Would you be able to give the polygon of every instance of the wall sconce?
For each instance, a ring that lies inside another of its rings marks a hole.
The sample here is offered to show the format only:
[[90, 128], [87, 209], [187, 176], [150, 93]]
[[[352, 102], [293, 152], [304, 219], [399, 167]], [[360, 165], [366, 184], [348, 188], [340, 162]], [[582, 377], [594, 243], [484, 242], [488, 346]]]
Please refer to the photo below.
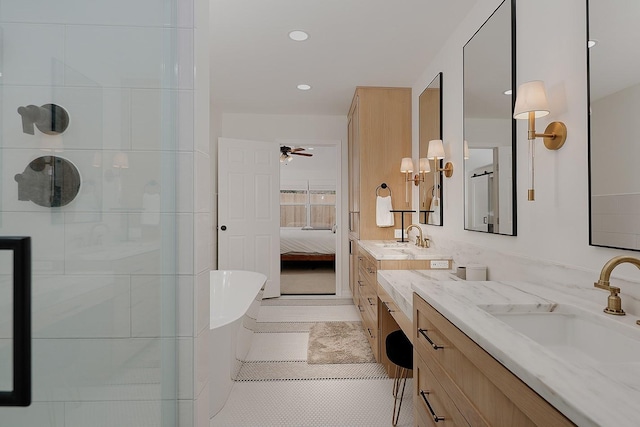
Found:
[[429, 162], [427, 158], [419, 158], [419, 173], [410, 178], [410, 176], [413, 172], [414, 167], [412, 158], [403, 158], [401, 164], [401, 173], [405, 173], [406, 181], [409, 182], [413, 181], [415, 186], [418, 186], [420, 182], [424, 182], [426, 173], [430, 172], [430, 166]]
[[453, 165], [451, 162], [447, 162], [444, 167], [445, 168], [440, 167], [440, 163], [439, 160], [445, 158], [445, 153], [442, 140], [430, 140], [428, 145], [428, 149], [427, 158], [430, 160], [434, 160], [435, 167], [434, 172], [437, 176], [437, 172], [443, 172], [444, 176], [448, 178], [452, 176], [453, 172]]
[[128, 169], [129, 167], [129, 159], [127, 153], [121, 152], [119, 152], [114, 155], [112, 164], [113, 168], [120, 169]]
[[563, 146], [567, 136], [567, 130], [565, 124], [561, 122], [553, 122], [548, 125], [544, 133], [540, 134], [536, 133], [535, 128], [535, 119], [548, 115], [549, 111], [547, 98], [544, 83], [543, 81], [532, 81], [521, 84], [518, 88], [513, 117], [516, 119], [528, 119], [529, 162], [529, 178], [528, 201], [534, 201], [534, 176], [535, 138], [543, 138], [545, 147], [550, 150], [557, 150]]

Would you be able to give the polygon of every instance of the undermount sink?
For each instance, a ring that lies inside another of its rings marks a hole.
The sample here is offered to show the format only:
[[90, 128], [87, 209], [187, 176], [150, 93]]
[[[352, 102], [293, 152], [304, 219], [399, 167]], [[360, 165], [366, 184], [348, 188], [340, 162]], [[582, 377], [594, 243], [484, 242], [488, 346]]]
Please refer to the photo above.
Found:
[[551, 311], [523, 312], [514, 311], [500, 312], [499, 308], [494, 310], [490, 307], [482, 308], [496, 318], [558, 356], [566, 362], [594, 368], [608, 375], [618, 376], [622, 379], [631, 372], [640, 373], [640, 328], [636, 329], [613, 319], [567, 304], [552, 306]]
[[379, 243], [375, 243], [375, 246], [379, 247], [392, 248], [402, 248], [407, 247], [410, 242], [383, 242]]

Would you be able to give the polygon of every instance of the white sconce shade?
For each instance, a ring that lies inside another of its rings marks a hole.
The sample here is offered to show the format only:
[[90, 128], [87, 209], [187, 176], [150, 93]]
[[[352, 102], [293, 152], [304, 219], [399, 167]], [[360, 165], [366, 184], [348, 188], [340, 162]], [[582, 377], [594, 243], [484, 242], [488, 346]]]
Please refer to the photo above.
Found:
[[427, 173], [431, 171], [430, 167], [430, 163], [428, 159], [426, 158], [420, 158], [419, 161], [419, 172], [422, 173]]
[[95, 152], [93, 157], [92, 166], [96, 168], [100, 168], [102, 165], [102, 153], [100, 152]]
[[443, 159], [445, 156], [445, 154], [442, 140], [430, 140], [428, 145], [428, 149], [427, 158], [431, 160], [434, 159]]
[[531, 112], [535, 113], [535, 118], [539, 118], [549, 114], [549, 109], [544, 82], [539, 80], [523, 83], [518, 87], [516, 100], [513, 117], [516, 119], [528, 119], [530, 111]]
[[463, 157], [465, 160], [470, 158], [470, 156], [468, 142], [467, 140], [464, 140], [463, 145]]
[[403, 158], [402, 157], [400, 173], [412, 173], [414, 168], [412, 158]]
[[113, 162], [113, 167], [119, 169], [128, 169], [129, 167], [128, 155], [127, 154], [122, 152], [119, 152], [114, 155]]
[[550, 150], [557, 150], [562, 147], [566, 139], [567, 133], [565, 124], [561, 122], [552, 122], [546, 128], [544, 133], [537, 133], [535, 129], [535, 119], [549, 115], [549, 110], [544, 81], [536, 80], [521, 84], [518, 88], [513, 117], [515, 119], [528, 119], [528, 132], [527, 136], [529, 148], [528, 163], [528, 200], [531, 201], [535, 200], [534, 177], [535, 145], [534, 143], [536, 138], [543, 138], [545, 147]]

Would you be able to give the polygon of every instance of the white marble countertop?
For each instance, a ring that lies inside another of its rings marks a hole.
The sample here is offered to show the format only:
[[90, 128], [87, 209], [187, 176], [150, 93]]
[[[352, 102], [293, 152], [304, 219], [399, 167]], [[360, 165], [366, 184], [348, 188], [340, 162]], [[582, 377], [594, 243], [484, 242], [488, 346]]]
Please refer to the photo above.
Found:
[[451, 260], [453, 256], [440, 254], [436, 253], [433, 249], [427, 248], [422, 248], [417, 246], [412, 242], [401, 243], [394, 240], [360, 240], [359, 245], [377, 260], [430, 260], [434, 259], [439, 260]]
[[[407, 309], [410, 288], [453, 323], [457, 327], [566, 416], [579, 426], [639, 426], [640, 415], [640, 354], [637, 363], [608, 363], [600, 370], [560, 356], [515, 330], [489, 313], [486, 308], [504, 311], [532, 312], [551, 311], [559, 305], [575, 306], [588, 311], [590, 316], [604, 317], [605, 322], [617, 321], [627, 335], [640, 338], [640, 326], [635, 326], [636, 316], [610, 316], [601, 312], [606, 300], [606, 294], [594, 294], [602, 297], [600, 303], [594, 302], [593, 298], [582, 298], [542, 285], [518, 281], [495, 281], [479, 282], [442, 280], [429, 271], [386, 270], [378, 273], [379, 282], [412, 320], [412, 311]], [[591, 290], [585, 290], [584, 294], [591, 294]]]
[[413, 315], [412, 308], [413, 290], [411, 285], [413, 280], [432, 280], [441, 281], [462, 280], [455, 276], [451, 270], [377, 270], [377, 281], [384, 289], [408, 318], [412, 319]]

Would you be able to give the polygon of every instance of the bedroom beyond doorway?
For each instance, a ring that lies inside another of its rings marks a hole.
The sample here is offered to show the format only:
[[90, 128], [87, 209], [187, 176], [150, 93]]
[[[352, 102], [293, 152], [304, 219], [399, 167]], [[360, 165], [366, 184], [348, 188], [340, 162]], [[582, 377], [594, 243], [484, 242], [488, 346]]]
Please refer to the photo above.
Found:
[[317, 146], [296, 146], [288, 149], [308, 155], [293, 158], [281, 157], [280, 180], [280, 242], [281, 264], [281, 294], [286, 295], [336, 295], [336, 232], [337, 184], [339, 177], [337, 167], [337, 147], [333, 145]]
[[284, 295], [335, 295], [336, 283], [335, 266], [333, 261], [316, 261], [312, 262], [302, 261], [281, 261], [281, 293]]

